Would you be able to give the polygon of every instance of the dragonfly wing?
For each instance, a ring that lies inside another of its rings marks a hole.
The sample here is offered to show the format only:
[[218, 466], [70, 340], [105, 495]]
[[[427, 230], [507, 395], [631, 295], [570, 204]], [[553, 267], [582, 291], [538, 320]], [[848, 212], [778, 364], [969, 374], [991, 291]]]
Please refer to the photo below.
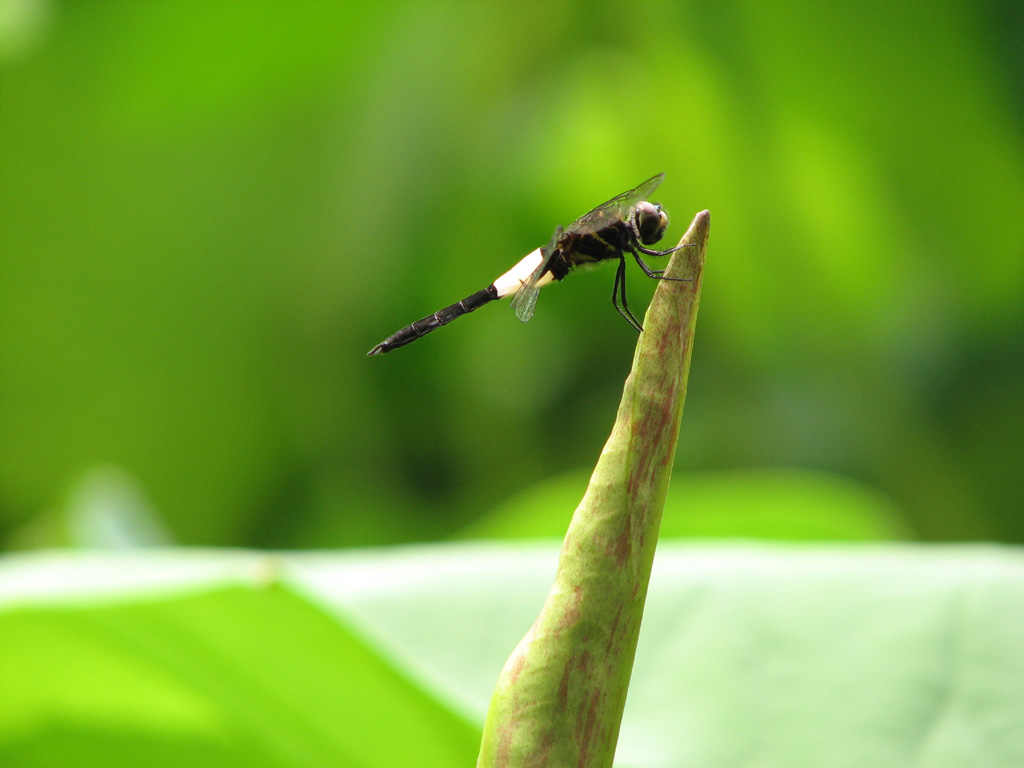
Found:
[[511, 306], [516, 317], [522, 322], [527, 322], [532, 318], [539, 295], [540, 289], [535, 280], [525, 282], [514, 295], [511, 301]]
[[541, 262], [530, 276], [513, 295], [511, 302], [511, 306], [516, 317], [523, 323], [527, 322], [532, 318], [540, 291], [539, 281], [548, 269], [549, 265], [557, 250], [557, 244], [563, 235], [563, 229], [560, 225], [553, 234], [549, 244], [541, 249]]
[[597, 207], [566, 227], [566, 233], [588, 234], [599, 231], [616, 221], [628, 219], [634, 207], [639, 203], [648, 199], [664, 178], [665, 174], [661, 173], [651, 178], [634, 188], [617, 196]]

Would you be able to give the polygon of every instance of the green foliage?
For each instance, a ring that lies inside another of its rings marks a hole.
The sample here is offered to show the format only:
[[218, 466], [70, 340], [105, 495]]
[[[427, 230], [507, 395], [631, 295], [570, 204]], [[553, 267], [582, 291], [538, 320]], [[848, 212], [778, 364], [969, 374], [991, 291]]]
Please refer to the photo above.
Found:
[[[708, 473], [677, 472], [669, 489], [662, 524], [662, 535], [671, 538], [739, 538], [802, 541], [880, 541], [910, 538], [900, 510], [889, 500], [867, 487], [836, 476], [803, 471], [763, 470]], [[570, 473], [538, 484], [508, 500], [458, 533], [460, 538], [511, 539], [559, 538], [567, 524], [566, 511], [574, 507], [587, 485], [588, 474]]]
[[[1018, 42], [998, 8], [974, 4], [796, 3], [777, 5], [651, 2], [626, 10], [559, 2], [500, 5], [310, 3], [66, 3], [20, 0], [0, 9], [0, 544], [26, 548], [66, 541], [54, 516], [97, 467], [115, 467], [137, 485], [175, 542], [279, 547], [346, 546], [445, 537], [533, 484], [593, 466], [636, 338], [609, 306], [610, 271], [577, 274], [543, 292], [535, 319], [523, 327], [497, 304], [383, 360], [366, 360], [365, 350], [395, 328], [481, 288], [560, 225], [657, 171], [668, 172], [658, 196], [675, 218], [670, 239], [697, 209], [714, 210], [717, 230], [679, 464], [690, 471], [807, 469], [853, 479], [894, 500], [899, 531], [923, 538], [1024, 540], [1021, 423], [1024, 419], [1024, 259], [1024, 182]], [[631, 270], [631, 304], [642, 309], [654, 286]], [[759, 524], [758, 535], [790, 535]]]
[[[609, 428], [635, 337], [608, 305], [611, 273], [576, 274], [543, 292], [536, 318], [523, 327], [505, 307], [490, 307], [384, 360], [366, 360], [365, 349], [398, 326], [477, 290], [584, 210], [660, 170], [668, 173], [659, 195], [678, 227], [696, 210], [713, 209], [717, 221], [690, 394], [663, 530], [674, 535], [863, 540], [903, 538], [1023, 540], [1024, 412], [1024, 163], [1019, 11], [1009, 3], [645, 3], [625, 9], [576, 4], [141, 3], [0, 2], [0, 549], [171, 542], [265, 547], [354, 546], [465, 535], [560, 536]], [[548, 593], [556, 555], [552, 545], [477, 544], [301, 557], [215, 552], [8, 556], [0, 560], [0, 763], [6, 768], [53, 766], [471, 765], [497, 671]], [[1019, 766], [1023, 763], [1024, 566], [1019, 550], [992, 547], [674, 546], [659, 550], [618, 748], [620, 765]], [[641, 309], [654, 287], [631, 271], [630, 305]]]
[[[87, 605], [26, 604], [5, 610], [0, 621], [0, 681], [6, 694], [0, 708], [0, 753], [4, 766], [64, 764], [182, 766], [204, 765], [295, 766], [460, 765], [472, 759], [478, 738], [475, 730], [394, 669], [390, 662], [346, 628], [291, 591], [273, 583], [233, 586], [213, 580], [183, 587], [172, 583], [171, 594], [97, 601], [95, 592], [87, 591]], [[433, 756], [433, 762], [421, 760], [424, 752]]]
[[[471, 765], [496, 671], [544, 599], [557, 558], [557, 546], [467, 544], [326, 555], [153, 552], [133, 554], [8, 556], [0, 565], [0, 759], [5, 768], [67, 765], [90, 766], [436, 766]], [[1019, 550], [994, 547], [850, 546], [698, 547], [670, 543], [659, 548], [618, 749], [618, 765], [699, 765], [711, 768], [754, 762], [766, 768], [981, 765], [1014, 768], [1024, 762], [1024, 661], [1024, 558]]]

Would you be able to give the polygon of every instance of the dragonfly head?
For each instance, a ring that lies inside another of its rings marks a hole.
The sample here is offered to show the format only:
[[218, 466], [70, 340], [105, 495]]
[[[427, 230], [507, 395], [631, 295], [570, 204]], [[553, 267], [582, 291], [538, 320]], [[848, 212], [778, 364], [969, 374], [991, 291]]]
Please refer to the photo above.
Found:
[[662, 239], [669, 223], [667, 212], [663, 210], [660, 204], [645, 201], [638, 204], [634, 210], [634, 226], [640, 241], [645, 245], [653, 245]]

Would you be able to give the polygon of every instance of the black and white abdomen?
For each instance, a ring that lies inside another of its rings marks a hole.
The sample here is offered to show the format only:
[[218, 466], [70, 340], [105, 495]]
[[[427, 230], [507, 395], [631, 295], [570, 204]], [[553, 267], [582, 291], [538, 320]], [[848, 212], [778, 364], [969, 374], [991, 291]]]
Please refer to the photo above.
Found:
[[[514, 294], [531, 277], [533, 273], [540, 265], [543, 257], [541, 249], [539, 248], [531, 252], [508, 271], [494, 281], [493, 286], [499, 298]], [[565, 274], [556, 277], [552, 268], [539, 279], [538, 286], [544, 286], [556, 279], [561, 279]]]

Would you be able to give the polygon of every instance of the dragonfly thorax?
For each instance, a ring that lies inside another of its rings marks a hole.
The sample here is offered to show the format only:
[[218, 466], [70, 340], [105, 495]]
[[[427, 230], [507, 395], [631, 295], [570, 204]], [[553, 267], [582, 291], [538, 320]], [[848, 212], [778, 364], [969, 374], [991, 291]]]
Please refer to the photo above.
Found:
[[661, 240], [669, 223], [667, 212], [663, 210], [660, 204], [643, 201], [634, 207], [633, 218], [633, 225], [639, 240], [645, 245], [651, 245]]

